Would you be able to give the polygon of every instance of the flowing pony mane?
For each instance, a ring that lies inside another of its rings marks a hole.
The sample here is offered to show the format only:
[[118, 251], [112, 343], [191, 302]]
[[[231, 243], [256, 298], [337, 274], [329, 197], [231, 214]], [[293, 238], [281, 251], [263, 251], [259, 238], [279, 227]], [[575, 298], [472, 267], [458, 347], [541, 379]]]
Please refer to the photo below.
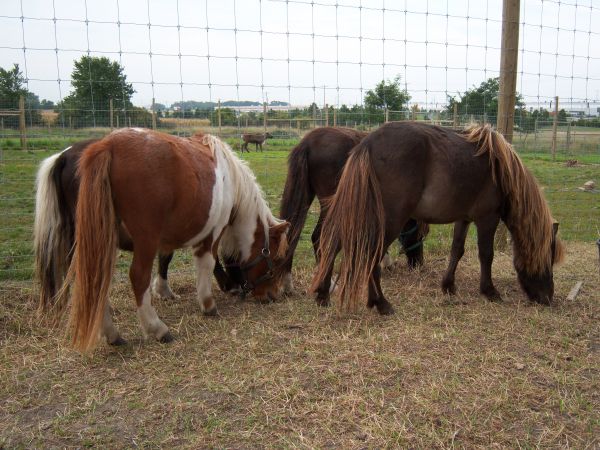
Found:
[[[247, 217], [253, 214], [257, 214], [262, 224], [268, 227], [284, 222], [273, 215], [264, 197], [264, 193], [258, 183], [254, 174], [245, 161], [237, 157], [229, 145], [213, 135], [196, 136], [202, 144], [209, 148], [214, 157], [218, 160], [217, 152], [223, 157], [228, 167], [232, 182], [233, 194], [233, 209], [231, 223], [238, 217]], [[237, 257], [239, 252], [233, 234], [226, 229], [223, 235], [221, 242], [223, 253], [228, 256]], [[284, 255], [287, 250], [287, 239], [283, 238], [277, 253]]]
[[514, 264], [517, 270], [522, 270], [531, 275], [540, 275], [549, 271], [554, 263], [560, 263], [564, 257], [564, 248], [557, 236], [553, 255], [552, 244], [554, 239], [553, 220], [548, 206], [534, 177], [524, 165], [512, 146], [507, 142], [501, 134], [493, 130], [490, 125], [470, 127], [463, 132], [465, 139], [469, 142], [478, 144], [477, 157], [488, 153], [489, 157], [493, 181], [501, 190], [508, 201], [507, 225], [512, 234], [514, 253]]

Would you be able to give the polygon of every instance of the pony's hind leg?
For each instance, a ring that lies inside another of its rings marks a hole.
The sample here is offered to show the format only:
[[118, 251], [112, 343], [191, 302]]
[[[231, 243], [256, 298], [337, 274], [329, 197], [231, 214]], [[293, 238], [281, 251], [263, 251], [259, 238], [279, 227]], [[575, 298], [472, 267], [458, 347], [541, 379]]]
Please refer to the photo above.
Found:
[[478, 239], [478, 245], [480, 265], [480, 291], [489, 301], [502, 301], [502, 297], [493, 284], [491, 275], [491, 271], [494, 254], [494, 237], [499, 221], [499, 216], [489, 216], [476, 222]]
[[161, 321], [151, 303], [150, 285], [153, 262], [156, 251], [156, 246], [150, 246], [148, 242], [136, 242], [133, 260], [130, 269], [130, 277], [136, 300], [138, 317], [145, 336], [151, 336], [163, 343], [172, 341], [173, 337], [169, 331], [168, 327]]
[[168, 268], [173, 256], [173, 252], [166, 254], [159, 254], [158, 261], [158, 272], [152, 284], [152, 292], [157, 298], [164, 299], [176, 299], [180, 297], [173, 293], [168, 282]]
[[380, 315], [389, 315], [394, 314], [394, 310], [392, 306], [383, 294], [380, 283], [380, 276], [381, 270], [380, 265], [376, 264], [374, 267], [369, 280], [368, 299], [367, 305], [369, 308], [376, 307]]
[[466, 221], [457, 221], [454, 225], [453, 237], [449, 265], [442, 281], [442, 290], [445, 294], [449, 294], [453, 295], [456, 294], [455, 274], [458, 263], [464, 254], [465, 246], [465, 241], [470, 222]]

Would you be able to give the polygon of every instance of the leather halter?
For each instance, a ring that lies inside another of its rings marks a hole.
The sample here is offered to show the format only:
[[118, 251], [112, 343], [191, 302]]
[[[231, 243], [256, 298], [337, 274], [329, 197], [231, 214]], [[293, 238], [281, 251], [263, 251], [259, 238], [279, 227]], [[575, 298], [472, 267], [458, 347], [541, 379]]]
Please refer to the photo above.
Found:
[[[244, 264], [227, 264], [226, 267], [239, 267], [242, 273], [243, 280], [243, 284], [241, 287], [243, 296], [246, 295], [259, 285], [271, 280], [274, 278], [274, 264], [270, 255], [270, 251], [268, 247], [269, 243], [269, 238], [268, 229], [265, 227], [265, 241], [260, 253], [253, 259], [249, 262]], [[264, 259], [267, 263], [268, 269], [265, 273], [252, 283], [248, 280], [247, 273], [250, 269], [262, 262]]]

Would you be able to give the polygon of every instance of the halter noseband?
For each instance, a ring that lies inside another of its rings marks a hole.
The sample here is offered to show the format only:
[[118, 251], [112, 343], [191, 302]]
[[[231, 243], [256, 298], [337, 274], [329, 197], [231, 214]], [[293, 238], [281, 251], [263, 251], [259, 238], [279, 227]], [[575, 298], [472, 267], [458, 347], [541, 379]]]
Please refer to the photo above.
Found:
[[[243, 297], [249, 293], [259, 285], [271, 280], [274, 278], [274, 264], [270, 255], [270, 251], [268, 247], [269, 241], [268, 229], [265, 227], [265, 241], [260, 253], [256, 257], [246, 264], [227, 264], [226, 267], [239, 267], [241, 271], [243, 280], [243, 284], [241, 287]], [[250, 269], [259, 264], [262, 260], [266, 261], [269, 270], [252, 283], [248, 280], [247, 273]]]

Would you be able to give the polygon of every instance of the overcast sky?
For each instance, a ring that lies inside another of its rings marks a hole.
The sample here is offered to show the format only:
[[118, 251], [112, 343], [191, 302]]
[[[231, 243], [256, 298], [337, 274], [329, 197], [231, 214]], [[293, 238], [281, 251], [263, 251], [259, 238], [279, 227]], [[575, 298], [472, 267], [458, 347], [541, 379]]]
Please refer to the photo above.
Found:
[[[300, 105], [326, 100], [329, 104], [360, 103], [365, 90], [372, 88], [378, 81], [400, 75], [415, 102], [432, 106], [445, 103], [446, 94], [455, 95], [499, 73], [502, 0], [316, 0], [314, 6], [307, 0], [74, 0], [0, 0], [0, 66], [7, 68], [18, 62], [29, 81], [29, 89], [43, 98], [57, 101], [71, 90], [69, 80], [74, 60], [88, 53], [120, 61], [136, 91], [133, 100], [136, 105], [149, 105], [153, 97], [167, 105], [180, 100], [281, 100]], [[598, 100], [600, 94], [600, 0], [521, 0], [518, 89], [530, 105], [546, 105], [557, 94], [562, 102]]]

